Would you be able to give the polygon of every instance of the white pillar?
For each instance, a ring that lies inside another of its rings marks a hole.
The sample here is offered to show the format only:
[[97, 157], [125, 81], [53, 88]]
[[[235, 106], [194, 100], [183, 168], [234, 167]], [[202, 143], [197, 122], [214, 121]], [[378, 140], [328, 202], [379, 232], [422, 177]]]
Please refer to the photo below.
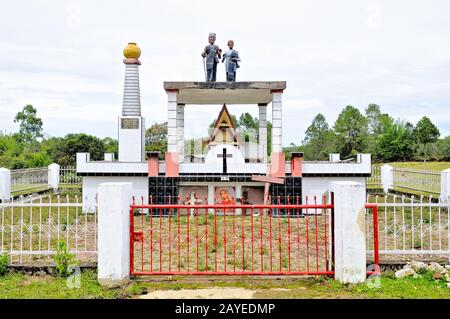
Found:
[[110, 162], [114, 161], [114, 155], [116, 154], [112, 153], [104, 153], [104, 161]]
[[330, 182], [330, 192], [334, 193], [334, 233], [335, 255], [335, 279], [344, 283], [360, 283], [365, 281], [366, 277], [366, 251], [365, 212], [365, 190], [363, 184], [354, 182]]
[[179, 160], [180, 162], [184, 162], [184, 156], [185, 152], [184, 147], [185, 147], [184, 142], [184, 113], [185, 105], [183, 104], [177, 104], [177, 112], [176, 127], [177, 147], [177, 151], [179, 155]]
[[59, 187], [60, 169], [60, 165], [53, 163], [48, 166], [48, 184], [53, 190], [57, 190]]
[[383, 188], [383, 192], [388, 193], [389, 190], [393, 188], [393, 179], [394, 181], [393, 172], [393, 167], [387, 164], [381, 166], [381, 183]]
[[101, 285], [109, 287], [114, 287], [123, 285], [129, 280], [130, 268], [130, 250], [129, 207], [131, 203], [132, 195], [132, 183], [104, 183], [99, 185], [98, 190], [98, 280]]
[[259, 104], [259, 149], [261, 153], [259, 154], [259, 158], [261, 159], [263, 163], [267, 163], [268, 161], [267, 150], [267, 104]]
[[167, 151], [171, 153], [177, 153], [177, 92], [169, 91], [167, 92], [168, 100], [168, 138], [168, 147]]
[[340, 160], [340, 154], [338, 153], [333, 153], [329, 154], [329, 161], [332, 162], [339, 162]]
[[282, 152], [282, 92], [273, 92], [272, 95], [272, 152]]
[[0, 167], [0, 200], [2, 201], [9, 200], [11, 197], [11, 174], [10, 170], [2, 167], [1, 169]]
[[442, 201], [449, 202], [450, 202], [450, 169], [447, 169], [441, 172], [441, 197]]

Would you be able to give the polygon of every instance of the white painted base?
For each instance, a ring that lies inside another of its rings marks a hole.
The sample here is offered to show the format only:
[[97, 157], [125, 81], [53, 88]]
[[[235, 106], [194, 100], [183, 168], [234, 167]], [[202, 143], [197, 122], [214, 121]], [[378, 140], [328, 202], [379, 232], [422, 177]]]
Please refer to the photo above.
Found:
[[302, 179], [302, 204], [306, 204], [306, 197], [308, 197], [308, 203], [311, 204], [314, 202], [314, 196], [318, 197], [317, 198], [317, 203], [322, 202], [322, 198], [325, 194], [328, 196], [329, 187], [331, 182], [341, 181], [346, 182], [355, 182], [363, 184], [364, 193], [366, 189], [365, 184], [365, 177], [306, 177]]

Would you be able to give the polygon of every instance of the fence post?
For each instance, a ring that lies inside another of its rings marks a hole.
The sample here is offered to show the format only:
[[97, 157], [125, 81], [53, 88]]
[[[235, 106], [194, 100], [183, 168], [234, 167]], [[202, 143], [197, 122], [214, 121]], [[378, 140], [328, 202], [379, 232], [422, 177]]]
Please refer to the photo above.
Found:
[[394, 176], [393, 167], [387, 164], [386, 164], [382, 166], [381, 167], [381, 183], [384, 193], [388, 193], [389, 190], [393, 188], [394, 180]]
[[10, 170], [2, 167], [1, 169], [0, 167], [0, 199], [2, 202], [11, 198], [11, 174]]
[[108, 287], [115, 287], [123, 285], [129, 280], [130, 268], [130, 230], [129, 211], [131, 202], [132, 190], [132, 183], [118, 183], [103, 183], [99, 185], [98, 190], [98, 280], [101, 285]]
[[330, 182], [330, 190], [334, 195], [334, 223], [335, 267], [335, 279], [344, 283], [360, 283], [365, 281], [366, 277], [366, 245], [365, 238], [366, 234], [365, 227], [365, 189], [362, 183], [350, 182]]
[[450, 200], [450, 169], [446, 169], [441, 172], [441, 191], [440, 193], [442, 201], [447, 202], [449, 202]]
[[59, 188], [60, 172], [60, 165], [53, 163], [48, 166], [48, 184], [53, 190], [57, 190]]

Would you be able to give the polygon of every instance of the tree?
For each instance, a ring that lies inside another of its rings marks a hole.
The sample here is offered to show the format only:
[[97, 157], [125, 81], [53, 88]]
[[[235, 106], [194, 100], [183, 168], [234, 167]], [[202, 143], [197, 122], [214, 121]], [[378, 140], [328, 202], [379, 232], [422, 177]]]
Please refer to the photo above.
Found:
[[305, 154], [305, 159], [312, 160], [326, 160], [330, 153], [334, 152], [335, 148], [335, 136], [334, 132], [329, 129], [329, 126], [324, 116], [319, 113], [314, 118], [311, 124], [307, 129], [305, 133], [305, 138], [302, 143]]
[[365, 110], [365, 114], [367, 119], [368, 129], [368, 133], [376, 135], [381, 133], [382, 129], [381, 125], [381, 120], [382, 114], [380, 108], [380, 106], [376, 104], [369, 104], [367, 108]]
[[104, 160], [105, 146], [102, 140], [94, 136], [85, 134], [84, 132], [79, 134], [69, 134], [62, 138], [54, 145], [54, 149], [50, 151], [52, 155], [54, 162], [64, 166], [72, 166], [76, 164], [76, 153], [83, 152], [90, 153], [90, 159], [94, 161], [97, 160]]
[[413, 153], [413, 136], [407, 125], [403, 122], [399, 121], [396, 122], [392, 121], [386, 121], [383, 125], [383, 132], [377, 137], [376, 148], [376, 156], [384, 161], [393, 161], [410, 159]]
[[258, 118], [256, 117], [252, 117], [252, 115], [250, 113], [246, 112], [247, 113], [242, 113], [237, 122], [237, 126], [242, 128], [249, 129], [253, 129], [257, 131], [258, 131], [259, 127]]
[[158, 151], [165, 155], [167, 147], [168, 122], [164, 122], [162, 123], [155, 123], [146, 130], [145, 135], [145, 143], [147, 151]]
[[427, 144], [436, 142], [440, 135], [438, 128], [434, 125], [428, 117], [424, 116], [419, 121], [416, 125], [414, 131], [414, 135], [418, 143], [423, 144], [424, 148], [424, 162], [427, 157]]
[[102, 140], [102, 141], [105, 146], [105, 152], [108, 153], [113, 153], [115, 154], [115, 158], [118, 158], [118, 140], [114, 139], [110, 137], [107, 137]]
[[446, 160], [446, 161], [450, 160], [450, 135], [442, 139], [441, 139], [437, 142], [440, 155], [440, 160]]
[[15, 123], [19, 122], [20, 128], [19, 133], [22, 141], [28, 143], [35, 141], [39, 138], [43, 137], [42, 130], [43, 123], [41, 119], [37, 117], [37, 110], [31, 105], [29, 104], [24, 107], [22, 111], [17, 113], [14, 120]]
[[337, 146], [342, 158], [355, 155], [359, 152], [364, 151], [367, 137], [368, 126], [366, 117], [356, 108], [348, 104], [340, 113], [334, 125], [334, 130], [337, 136]]

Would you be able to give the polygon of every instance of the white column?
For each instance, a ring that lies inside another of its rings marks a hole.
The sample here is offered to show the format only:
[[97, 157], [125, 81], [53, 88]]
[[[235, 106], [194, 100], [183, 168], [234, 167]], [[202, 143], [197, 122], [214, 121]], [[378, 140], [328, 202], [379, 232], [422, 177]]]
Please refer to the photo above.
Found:
[[115, 161], [114, 160], [114, 155], [116, 154], [112, 153], [104, 153], [104, 161], [111, 162]]
[[365, 281], [366, 277], [366, 245], [365, 240], [366, 236], [365, 227], [365, 190], [363, 184], [354, 182], [330, 182], [330, 192], [334, 193], [334, 235], [335, 253], [335, 279], [344, 283], [360, 283]]
[[282, 152], [282, 92], [273, 92], [272, 95], [272, 152]]
[[383, 189], [384, 193], [388, 193], [389, 190], [393, 188], [393, 178], [394, 180], [393, 173], [393, 167], [387, 164], [381, 166], [381, 182]]
[[267, 104], [259, 104], [259, 149], [261, 153], [259, 154], [259, 158], [262, 159], [263, 164], [268, 162], [267, 153]]
[[48, 184], [53, 190], [57, 190], [59, 187], [60, 167], [60, 165], [53, 163], [48, 166]]
[[169, 91], [168, 93], [167, 91], [168, 99], [168, 152], [175, 153], [177, 152], [177, 92], [173, 92]]
[[0, 167], [0, 200], [2, 201], [9, 200], [11, 197], [11, 174], [10, 170], [2, 167], [1, 169]]
[[449, 202], [450, 202], [450, 169], [447, 169], [441, 172], [441, 197], [442, 201]]
[[339, 162], [340, 160], [340, 154], [338, 153], [333, 153], [329, 154], [329, 161], [332, 162]]
[[132, 183], [104, 183], [99, 185], [98, 192], [98, 280], [101, 285], [109, 287], [114, 287], [123, 285], [129, 280], [130, 266], [130, 250], [129, 207], [131, 203], [132, 195]]
[[122, 111], [122, 116], [127, 116], [140, 117], [141, 115], [140, 85], [139, 82], [139, 64], [138, 60], [131, 62], [125, 62], [125, 74], [124, 89]]
[[177, 151], [179, 155], [179, 161], [182, 162], [184, 161], [184, 156], [185, 152], [184, 147], [184, 113], [185, 105], [183, 104], [177, 104], [177, 116], [176, 125], [177, 147]]

